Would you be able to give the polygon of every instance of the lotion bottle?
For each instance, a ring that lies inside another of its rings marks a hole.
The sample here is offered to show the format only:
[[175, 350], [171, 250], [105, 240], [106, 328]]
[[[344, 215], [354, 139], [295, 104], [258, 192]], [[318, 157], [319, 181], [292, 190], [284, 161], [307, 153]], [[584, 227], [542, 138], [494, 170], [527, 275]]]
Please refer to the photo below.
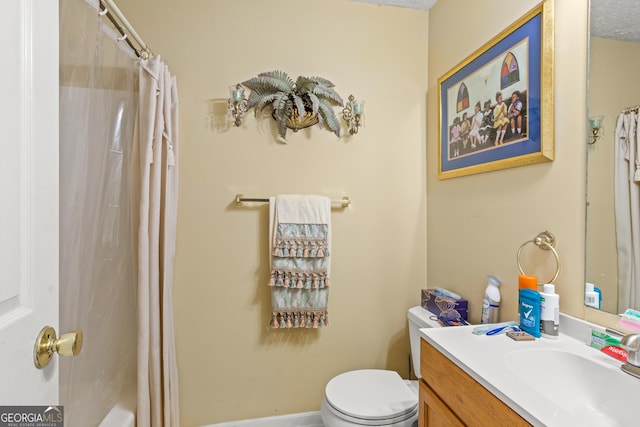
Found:
[[501, 281], [492, 275], [487, 276], [488, 282], [485, 292], [481, 319], [481, 323], [498, 323], [499, 308], [501, 297], [499, 289]]
[[548, 338], [557, 339], [559, 335], [559, 295], [555, 293], [555, 286], [552, 284], [545, 284], [543, 287], [543, 292], [540, 292], [541, 300], [540, 327], [542, 336]]

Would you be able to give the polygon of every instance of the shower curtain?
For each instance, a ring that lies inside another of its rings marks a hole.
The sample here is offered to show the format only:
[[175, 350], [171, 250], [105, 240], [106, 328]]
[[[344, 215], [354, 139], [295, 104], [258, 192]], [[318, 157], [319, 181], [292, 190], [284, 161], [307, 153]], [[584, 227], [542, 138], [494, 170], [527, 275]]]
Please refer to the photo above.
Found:
[[64, 405], [67, 424], [71, 426], [97, 426], [122, 395], [135, 395], [136, 319], [136, 263], [133, 237], [137, 228], [137, 205], [132, 202], [134, 189], [138, 185], [134, 173], [134, 132], [137, 104], [136, 57], [120, 47], [113, 32], [97, 18], [97, 9], [82, 0], [60, 0], [60, 133], [59, 137], [60, 173], [60, 267], [60, 332], [82, 329], [84, 336], [83, 352], [76, 358], [59, 358], [60, 374], [60, 403]]
[[139, 297], [138, 360], [138, 426], [179, 427], [178, 404], [178, 382], [175, 351], [172, 305], [173, 271], [173, 262], [175, 254], [175, 237], [177, 197], [177, 167], [178, 151], [177, 126], [178, 102], [176, 81], [159, 57], [140, 62], [140, 164], [141, 178], [139, 244], [138, 265], [139, 269], [138, 292]]
[[177, 186], [177, 90], [174, 79], [159, 58], [140, 61], [114, 30], [111, 24], [98, 14], [98, 0], [60, 0], [60, 331], [84, 330], [83, 352], [77, 358], [60, 358], [60, 403], [64, 405], [67, 425], [97, 426], [114, 404], [129, 396], [138, 402], [137, 426], [178, 426], [177, 372], [173, 336], [172, 297]]
[[614, 184], [616, 236], [617, 242], [618, 268], [618, 309], [620, 313], [630, 307], [640, 307], [640, 175], [640, 151], [638, 133], [638, 110], [621, 112], [617, 121], [615, 136], [615, 163], [614, 167], [615, 179]]

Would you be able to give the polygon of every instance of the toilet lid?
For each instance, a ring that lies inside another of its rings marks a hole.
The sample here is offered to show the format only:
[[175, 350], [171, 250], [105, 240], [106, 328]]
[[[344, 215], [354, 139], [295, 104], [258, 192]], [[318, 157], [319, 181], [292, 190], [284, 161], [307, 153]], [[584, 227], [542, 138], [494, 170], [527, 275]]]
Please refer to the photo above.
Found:
[[358, 370], [341, 374], [330, 380], [325, 389], [326, 400], [336, 409], [345, 414], [353, 417], [374, 420], [395, 418], [411, 414], [417, 407], [417, 397], [395, 371], [383, 370]]

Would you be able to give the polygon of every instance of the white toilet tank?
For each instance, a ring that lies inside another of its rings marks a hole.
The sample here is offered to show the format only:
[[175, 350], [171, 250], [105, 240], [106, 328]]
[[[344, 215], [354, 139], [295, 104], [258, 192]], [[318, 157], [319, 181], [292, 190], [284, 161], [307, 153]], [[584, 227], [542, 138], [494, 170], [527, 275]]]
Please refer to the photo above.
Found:
[[419, 329], [437, 327], [441, 327], [437, 320], [436, 316], [432, 313], [420, 306], [410, 307], [407, 313], [409, 328], [411, 350], [414, 373], [418, 379], [420, 376], [420, 334]]

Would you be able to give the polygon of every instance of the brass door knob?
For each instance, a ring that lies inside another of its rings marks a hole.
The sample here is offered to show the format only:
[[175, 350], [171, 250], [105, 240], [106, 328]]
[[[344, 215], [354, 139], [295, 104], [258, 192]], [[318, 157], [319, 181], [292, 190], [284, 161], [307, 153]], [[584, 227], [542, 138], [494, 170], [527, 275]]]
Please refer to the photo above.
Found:
[[76, 356], [81, 352], [83, 341], [83, 335], [81, 330], [77, 330], [63, 335], [57, 340], [54, 327], [46, 326], [39, 333], [34, 346], [34, 363], [37, 368], [41, 369], [48, 365], [52, 358], [55, 352], [63, 356]]

